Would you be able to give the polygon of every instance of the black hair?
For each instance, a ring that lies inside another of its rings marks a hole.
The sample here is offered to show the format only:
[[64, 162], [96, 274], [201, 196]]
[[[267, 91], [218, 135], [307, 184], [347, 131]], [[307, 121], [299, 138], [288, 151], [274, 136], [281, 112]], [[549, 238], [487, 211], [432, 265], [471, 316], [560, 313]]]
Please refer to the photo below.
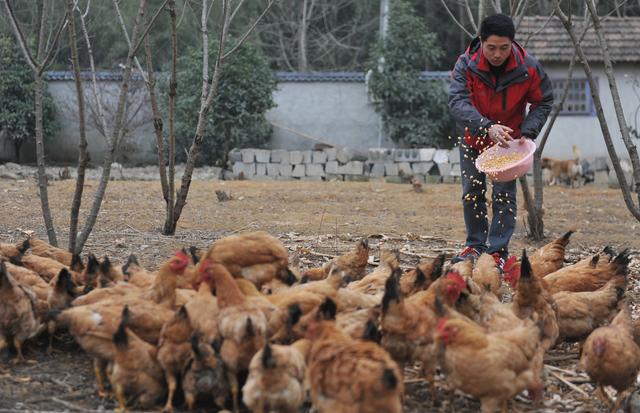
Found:
[[513, 40], [515, 36], [515, 27], [513, 21], [510, 16], [503, 14], [495, 14], [485, 18], [481, 23], [480, 30], [480, 37], [482, 41], [486, 40], [489, 36], [494, 35], [502, 37], [507, 37], [511, 40]]

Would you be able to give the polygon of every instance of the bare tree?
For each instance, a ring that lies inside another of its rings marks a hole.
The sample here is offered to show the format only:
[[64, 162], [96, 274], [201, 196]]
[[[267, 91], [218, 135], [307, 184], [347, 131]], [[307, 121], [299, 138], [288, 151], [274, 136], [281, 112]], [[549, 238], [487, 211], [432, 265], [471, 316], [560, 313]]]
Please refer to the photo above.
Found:
[[622, 169], [618, 155], [615, 149], [600, 98], [600, 94], [597, 87], [590, 64], [579, 40], [575, 33], [574, 26], [571, 18], [567, 16], [559, 5], [556, 6], [556, 13], [562, 22], [570, 37], [576, 51], [582, 63], [584, 71], [590, 86], [593, 101], [601, 128], [606, 146], [622, 191], [624, 201], [628, 209], [636, 219], [640, 221], [640, 162], [636, 147], [631, 140], [629, 129], [624, 116], [611, 61], [607, 42], [604, 35], [600, 17], [597, 12], [595, 3], [591, 0], [585, 0], [594, 28], [604, 60], [605, 70], [613, 100], [618, 123], [622, 138], [631, 160], [638, 199], [638, 205], [634, 201], [631, 194], [629, 185]]
[[94, 196], [92, 206], [82, 231], [79, 233], [76, 244], [76, 252], [80, 252], [83, 248], [95, 224], [108, 183], [111, 171], [111, 167], [116, 151], [120, 144], [125, 133], [125, 113], [130, 80], [131, 81], [133, 60], [135, 53], [134, 45], [136, 45], [140, 36], [139, 31], [145, 13], [146, 5], [146, 0], [140, 0], [132, 32], [132, 44], [129, 49], [122, 77], [113, 126], [108, 135], [107, 144], [108, 148], [103, 161], [102, 172], [98, 186]]
[[11, 2], [7, 0], [3, 0], [5, 8], [13, 33], [16, 38], [25, 58], [33, 73], [35, 81], [35, 112], [36, 150], [39, 192], [41, 201], [41, 208], [49, 242], [53, 245], [58, 246], [57, 239], [48, 199], [43, 130], [43, 102], [44, 72], [51, 62], [63, 29], [67, 26], [67, 17], [66, 13], [58, 23], [55, 32], [47, 31], [46, 27], [48, 22], [52, 22], [53, 16], [48, 12], [49, 0], [42, 0], [38, 1], [39, 19], [39, 25], [36, 37], [36, 49], [35, 58], [30, 50], [20, 24], [17, 20]]
[[[195, 135], [189, 150], [184, 172], [181, 181], [181, 185], [176, 198], [172, 216], [168, 216], [162, 229], [165, 235], [175, 234], [176, 226], [186, 202], [192, 178], [193, 170], [201, 149], [204, 138], [208, 112], [217, 93], [219, 80], [223, 64], [226, 59], [238, 50], [259, 22], [274, 4], [276, 0], [271, 0], [247, 31], [243, 34], [230, 50], [225, 51], [231, 21], [234, 14], [229, 14], [230, 0], [221, 0], [221, 23], [217, 54], [213, 67], [210, 81], [208, 75], [209, 71], [208, 67], [203, 65], [203, 91]], [[202, 30], [203, 42], [203, 57], [209, 53], [207, 30], [204, 26]], [[208, 79], [205, 85], [204, 79]]]
[[69, 21], [68, 35], [76, 91], [77, 103], [77, 111], [79, 122], [79, 154], [76, 183], [74, 194], [71, 206], [70, 218], [69, 239], [68, 247], [69, 251], [75, 251], [79, 214], [84, 186], [86, 168], [89, 161], [87, 146], [85, 115], [85, 106], [84, 93], [80, 73], [80, 68], [76, 35], [76, 30], [75, 11], [76, 5], [73, 0], [67, 0], [67, 14]]

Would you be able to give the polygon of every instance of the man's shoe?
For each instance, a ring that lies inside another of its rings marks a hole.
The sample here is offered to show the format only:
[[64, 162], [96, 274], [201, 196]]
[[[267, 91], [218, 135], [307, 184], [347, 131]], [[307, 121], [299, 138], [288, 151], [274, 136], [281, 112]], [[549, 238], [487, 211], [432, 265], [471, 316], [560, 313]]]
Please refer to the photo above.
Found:
[[451, 263], [453, 264], [464, 261], [470, 259], [474, 259], [480, 256], [482, 254], [481, 253], [478, 249], [471, 247], [468, 246], [459, 254], [455, 256], [451, 259]]
[[491, 254], [494, 259], [496, 263], [496, 265], [502, 273], [504, 270], [504, 266], [506, 261], [499, 252], [495, 252]]

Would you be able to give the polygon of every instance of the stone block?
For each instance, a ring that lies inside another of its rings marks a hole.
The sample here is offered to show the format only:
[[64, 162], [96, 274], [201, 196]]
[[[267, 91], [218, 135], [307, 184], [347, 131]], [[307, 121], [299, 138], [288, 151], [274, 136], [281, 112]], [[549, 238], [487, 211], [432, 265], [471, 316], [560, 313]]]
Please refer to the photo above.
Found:
[[327, 181], [344, 181], [344, 175], [340, 174], [332, 173], [327, 173], [325, 178], [326, 178]]
[[303, 155], [301, 151], [290, 151], [289, 154], [290, 158], [290, 162], [292, 165], [296, 165], [304, 163], [303, 162]]
[[433, 161], [437, 163], [438, 164], [442, 163], [449, 162], [449, 151], [444, 149], [438, 149], [437, 151], [436, 149], [433, 159]]
[[367, 175], [353, 175], [345, 174], [344, 177], [345, 181], [360, 182], [365, 182], [369, 181], [369, 176]]
[[338, 150], [336, 154], [336, 158], [340, 163], [345, 164], [351, 161], [367, 161], [367, 153], [355, 149], [353, 148], [345, 147]]
[[385, 176], [385, 178], [384, 178], [387, 183], [394, 183], [398, 184], [403, 183], [403, 181], [401, 177], [396, 175], [397, 176]]
[[339, 165], [338, 161], [333, 160], [335, 161], [327, 161], [325, 165], [325, 172], [328, 174], [338, 174], [339, 166]]
[[274, 181], [276, 177], [272, 176], [264, 175], [256, 175], [252, 177], [251, 176], [251, 180], [260, 181]]
[[271, 151], [269, 150], [257, 149], [255, 150], [254, 150], [256, 161], [256, 162], [261, 163], [269, 163], [271, 159]]
[[460, 151], [459, 147], [455, 146], [452, 150], [449, 151], [449, 162], [453, 164], [456, 163], [460, 163]]
[[442, 182], [442, 177], [439, 175], [426, 175], [425, 178], [426, 183], [429, 184], [437, 184]]
[[369, 171], [370, 176], [375, 177], [381, 177], [385, 176], [385, 164], [381, 163], [375, 163], [371, 165], [370, 173]]
[[394, 162], [385, 162], [384, 166], [385, 168], [385, 175], [388, 176], [398, 176], [398, 167], [396, 163]]
[[414, 174], [413, 176], [415, 180], [422, 183], [426, 183], [426, 175], [422, 174]]
[[293, 170], [291, 174], [292, 177], [296, 178], [300, 178], [306, 176], [306, 165], [302, 164], [298, 164], [294, 165]]
[[[614, 170], [610, 170], [612, 171], [609, 171], [609, 187], [612, 188], [620, 188], [621, 186], [617, 176]], [[634, 188], [634, 182], [632, 172], [623, 171], [628, 186], [633, 190]]]
[[237, 178], [242, 174], [245, 178], [249, 178], [255, 175], [256, 169], [256, 165], [253, 163], [235, 162], [232, 168], [233, 176]]
[[301, 181], [322, 181], [323, 179], [323, 177], [319, 176], [305, 176], [300, 178]]
[[290, 160], [288, 151], [281, 149], [275, 149], [271, 151], [271, 156], [270, 161], [273, 163], [289, 163]]
[[421, 162], [429, 162], [433, 161], [434, 153], [435, 155], [436, 149], [434, 148], [420, 148], [422, 149], [418, 149], [418, 160]]
[[253, 149], [243, 149], [241, 150], [242, 156], [242, 161], [245, 163], [253, 163], [255, 160], [255, 153]]
[[594, 179], [594, 183], [598, 185], [605, 185], [609, 183], [609, 172], [606, 170], [599, 170], [595, 172]]
[[302, 163], [307, 164], [311, 164], [313, 160], [312, 159], [312, 151], [310, 150], [304, 150], [306, 151], [301, 151], [302, 153]]
[[394, 161], [394, 152], [395, 152], [393, 148], [369, 148], [368, 153], [368, 161], [371, 163], [380, 163], [390, 161]]
[[269, 163], [267, 164], [266, 165], [267, 175], [270, 176], [274, 177], [279, 175], [280, 169], [280, 164], [278, 163]]
[[238, 149], [233, 149], [229, 152], [228, 157], [228, 159], [231, 164], [242, 161], [242, 152]]
[[323, 164], [327, 162], [327, 156], [326, 152], [322, 151], [313, 151], [312, 154], [312, 163], [315, 164]]
[[267, 174], [266, 165], [268, 164], [262, 163], [257, 163], [256, 166], [256, 176], [266, 176]]
[[425, 175], [429, 174], [430, 171], [434, 164], [433, 162], [415, 162], [411, 164], [411, 169], [412, 167], [413, 174], [420, 174]]
[[418, 161], [418, 149], [396, 149], [394, 153], [394, 159], [397, 163], [402, 162], [414, 162]]
[[456, 177], [455, 177], [451, 175], [445, 175], [447, 176], [442, 176], [442, 183], [447, 184], [452, 184], [456, 183]]
[[290, 178], [292, 175], [292, 165], [286, 164], [280, 164], [279, 167], [279, 176]]
[[336, 148], [324, 148], [323, 151], [327, 156], [327, 161], [334, 161], [336, 160], [337, 150]]
[[398, 168], [398, 174], [401, 175], [407, 176], [408, 175], [412, 175], [413, 173], [410, 162], [397, 162], [396, 164]]
[[307, 164], [306, 167], [306, 176], [309, 177], [324, 177], [325, 175], [324, 165], [322, 164], [318, 164], [312, 163], [314, 164]]
[[597, 156], [599, 157], [595, 157], [591, 163], [592, 168], [596, 171], [608, 170], [609, 168], [608, 166], [609, 158], [604, 156]]
[[459, 163], [452, 163], [451, 166], [450, 175], [460, 177], [461, 175], [461, 167]]
[[432, 174], [436, 174], [436, 173], [441, 176], [447, 176], [451, 175], [451, 166], [452, 165], [447, 162], [442, 162], [444, 163], [438, 163], [436, 164], [437, 168], [437, 172], [435, 167], [433, 171], [432, 170]]
[[364, 166], [363, 162], [359, 161], [351, 161], [338, 167], [338, 173], [348, 175], [362, 175], [364, 172]]

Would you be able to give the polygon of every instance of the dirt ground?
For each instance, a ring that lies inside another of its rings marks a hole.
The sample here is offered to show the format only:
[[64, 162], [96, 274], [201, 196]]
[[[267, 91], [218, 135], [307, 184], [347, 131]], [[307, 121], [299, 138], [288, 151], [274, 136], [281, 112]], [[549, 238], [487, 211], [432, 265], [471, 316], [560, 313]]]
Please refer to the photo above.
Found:
[[[216, 239], [228, 234], [261, 229], [278, 236], [291, 251], [304, 250], [301, 261], [303, 267], [319, 264], [329, 256], [347, 251], [360, 237], [369, 237], [373, 255], [377, 256], [381, 247], [400, 249], [402, 265], [415, 265], [422, 256], [433, 256], [442, 252], [453, 255], [464, 243], [464, 231], [459, 185], [426, 185], [422, 194], [412, 191], [411, 186], [376, 182], [359, 183], [343, 182], [306, 182], [194, 181], [176, 236], [162, 236], [159, 231], [165, 217], [159, 182], [114, 181], [109, 183], [106, 196], [95, 227], [85, 248], [99, 256], [109, 255], [113, 262], [123, 262], [130, 253], [136, 254], [144, 266], [153, 269], [177, 248], [192, 245], [207, 247]], [[100, 400], [95, 393], [91, 363], [67, 334], [58, 334], [55, 343], [56, 352], [51, 358], [45, 354], [46, 336], [27, 344], [25, 353], [29, 363], [12, 367], [0, 360], [0, 412], [20, 410], [55, 411], [85, 411], [111, 409], [116, 405], [112, 399]], [[550, 237], [558, 236], [570, 229], [575, 229], [568, 252], [568, 261], [575, 261], [609, 245], [617, 249], [632, 248], [635, 258], [640, 247], [640, 225], [626, 209], [620, 191], [596, 186], [579, 188], [551, 187], [545, 190], [545, 225]], [[604, 406], [593, 397], [594, 386], [574, 370], [577, 359], [577, 346], [561, 345], [547, 356], [547, 391], [543, 405], [535, 409], [524, 397], [518, 397], [512, 407], [516, 411], [604, 411]], [[46, 239], [37, 188], [34, 181], [0, 180], [0, 242], [13, 242], [23, 238], [26, 230]], [[412, 369], [407, 369], [405, 378], [407, 389], [405, 412], [478, 411], [478, 402], [457, 394], [452, 407], [446, 401], [434, 405], [425, 386]], [[54, 181], [49, 187], [49, 200], [58, 232], [58, 239], [64, 246], [68, 237], [69, 206], [74, 188], [73, 181]], [[532, 250], [538, 246], [527, 240], [524, 222], [525, 214], [522, 207], [518, 213], [518, 226], [512, 241], [512, 253], [524, 248]], [[640, 264], [636, 257], [631, 265], [630, 295], [636, 302]], [[82, 213], [88, 213], [97, 182], [91, 180], [86, 187]], [[233, 198], [225, 202], [217, 202], [215, 190], [224, 190]]]

